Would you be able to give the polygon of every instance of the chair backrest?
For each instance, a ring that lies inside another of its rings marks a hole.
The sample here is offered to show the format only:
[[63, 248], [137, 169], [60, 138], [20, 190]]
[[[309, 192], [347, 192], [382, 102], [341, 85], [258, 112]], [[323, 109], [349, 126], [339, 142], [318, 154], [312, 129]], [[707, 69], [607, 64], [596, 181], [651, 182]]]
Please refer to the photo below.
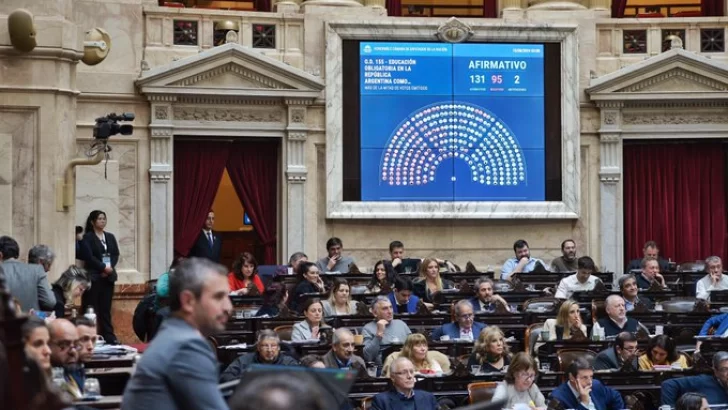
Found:
[[685, 313], [692, 312], [695, 308], [697, 300], [695, 297], [674, 297], [669, 300], [663, 301], [662, 303], [663, 311], [671, 313]]
[[534, 351], [535, 345], [540, 335], [541, 335], [544, 323], [540, 322], [541, 323], [535, 323], [530, 325], [526, 328], [524, 340], [524, 349], [527, 354], [531, 355], [535, 355], [538, 353]]
[[523, 312], [537, 312], [541, 313], [550, 312], [557, 312], [562, 302], [561, 300], [555, 298], [549, 297], [544, 297], [540, 298], [533, 298], [525, 301], [523, 305]]
[[372, 405], [373, 397], [371, 396], [362, 399], [360, 409], [363, 410], [368, 410], [370, 409]]
[[678, 270], [681, 271], [698, 272], [705, 271], [706, 266], [704, 261], [695, 261], [693, 262], [686, 262], [679, 264]]
[[281, 341], [291, 341], [293, 325], [280, 325], [282, 326], [278, 326], [273, 329], [274, 331], [278, 336]]
[[511, 292], [514, 290], [514, 286], [511, 282], [504, 280], [497, 280], [499, 281], [494, 281], [493, 288], [494, 292], [497, 293], [504, 293]]
[[491, 401], [495, 391], [498, 382], [494, 382], [479, 382], [469, 383], [467, 387], [470, 404], [475, 403], [482, 402]]
[[688, 365], [688, 367], [692, 367], [693, 365], [693, 361], [692, 356], [685, 352], [681, 351], [679, 351], [679, 356], [685, 357], [686, 361], [686, 362]]
[[578, 358], [585, 358], [591, 363], [593, 362], [597, 354], [597, 353], [591, 350], [578, 348], [566, 348], [564, 349], [560, 349], [557, 351], [557, 355], [559, 366], [561, 372], [566, 372], [566, 370], [573, 361]]

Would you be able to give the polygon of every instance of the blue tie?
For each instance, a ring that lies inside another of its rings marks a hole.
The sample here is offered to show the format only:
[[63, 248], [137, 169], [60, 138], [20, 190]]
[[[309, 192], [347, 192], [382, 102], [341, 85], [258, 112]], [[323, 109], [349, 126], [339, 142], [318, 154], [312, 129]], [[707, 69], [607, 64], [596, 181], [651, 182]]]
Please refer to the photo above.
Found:
[[209, 244], [212, 249], [213, 246], [213, 237], [211, 232], [208, 233], [208, 238]]

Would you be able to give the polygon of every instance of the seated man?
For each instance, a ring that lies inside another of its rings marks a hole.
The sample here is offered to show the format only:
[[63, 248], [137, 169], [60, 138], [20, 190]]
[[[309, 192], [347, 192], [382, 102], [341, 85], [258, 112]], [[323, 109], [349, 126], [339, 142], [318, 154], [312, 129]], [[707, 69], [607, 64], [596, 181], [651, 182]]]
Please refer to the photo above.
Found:
[[714, 405], [728, 403], [728, 391], [725, 386], [728, 385], [728, 352], [716, 352], [712, 359], [713, 375], [706, 374], [674, 378], [664, 381], [661, 386], [661, 404], [674, 407], [677, 401], [684, 393], [691, 392], [699, 392], [705, 395], [709, 404]]
[[728, 275], [723, 275], [722, 261], [720, 257], [716, 256], [711, 256], [705, 260], [706, 268], [708, 274], [699, 280], [696, 284], [696, 297], [700, 299], [709, 300], [710, 292], [714, 290], [728, 290]]
[[637, 282], [639, 289], [649, 289], [655, 281], [662, 289], [667, 287], [663, 276], [659, 273], [660, 271], [658, 261], [654, 258], [649, 258], [649, 257], [642, 260], [642, 270], [640, 274], [636, 276]]
[[374, 362], [380, 366], [382, 363], [381, 351], [383, 346], [394, 344], [403, 344], [408, 335], [412, 333], [406, 323], [401, 320], [393, 318], [393, 312], [392, 305], [388, 298], [384, 296], [379, 296], [372, 302], [371, 311], [376, 320], [365, 325], [362, 330], [364, 344], [363, 353], [364, 359], [368, 362]]
[[445, 324], [440, 327], [433, 329], [432, 334], [432, 341], [440, 341], [442, 336], [448, 336], [450, 340], [478, 340], [480, 333], [486, 326], [485, 323], [475, 322], [472, 304], [469, 300], [460, 300], [454, 305], [455, 315], [457, 321]]
[[343, 243], [338, 237], [332, 237], [326, 242], [326, 247], [328, 255], [318, 260], [316, 264], [320, 271], [321, 272], [332, 272], [349, 273], [349, 266], [354, 263], [354, 259], [350, 257], [342, 255]]
[[624, 403], [620, 394], [615, 390], [604, 385], [598, 380], [593, 379], [593, 369], [590, 363], [584, 358], [577, 358], [568, 366], [567, 371], [569, 380], [563, 383], [552, 392], [550, 398], [558, 401], [565, 409], [586, 410], [617, 410], [624, 409]]
[[575, 241], [571, 239], [567, 239], [562, 242], [561, 245], [562, 256], [555, 258], [551, 264], [551, 272], [577, 272], [578, 266], [576, 255], [576, 246]]
[[506, 300], [500, 296], [494, 293], [493, 284], [493, 280], [487, 277], [480, 277], [475, 281], [476, 296], [470, 299], [474, 311], [477, 312], [483, 311], [490, 312], [495, 312], [497, 304], [501, 305], [507, 311], [511, 310]]
[[438, 404], [433, 394], [426, 391], [413, 389], [416, 383], [414, 366], [410, 360], [404, 357], [399, 357], [393, 361], [390, 371], [393, 390], [380, 393], [374, 396], [371, 410], [405, 410], [409, 409], [424, 410], [434, 410], [438, 409]]
[[645, 243], [643, 249], [643, 258], [634, 259], [629, 263], [624, 273], [628, 273], [641, 270], [642, 264], [642, 260], [648, 257], [656, 259], [658, 262], [660, 270], [661, 271], [665, 272], [669, 270], [669, 263], [666, 259], [659, 258], [659, 249], [657, 243], [651, 240]]
[[624, 363], [630, 362], [636, 371], [638, 368], [638, 363], [637, 348], [638, 344], [636, 336], [632, 333], [627, 332], [623, 332], [618, 334], [614, 342], [613, 347], [609, 348], [598, 353], [593, 364], [594, 370], [602, 370], [621, 369]]
[[[709, 318], [705, 323], [699, 332], [699, 336], [708, 336], [711, 328], [714, 329], [713, 335], [717, 337], [724, 337], [728, 336], [728, 313], [722, 313], [724, 314], [715, 315]], [[696, 344], [696, 351], [699, 351], [702, 341], [698, 341]]]
[[533, 271], [539, 263], [544, 269], [548, 269], [547, 265], [542, 260], [535, 258], [531, 258], [528, 243], [524, 240], [520, 239], [515, 242], [513, 246], [515, 257], [506, 260], [501, 270], [500, 280], [510, 280], [511, 275], [515, 273], [525, 273]]
[[84, 317], [77, 317], [74, 321], [77, 331], [79, 340], [80, 350], [78, 350], [78, 361], [76, 367], [69, 372], [69, 375], [75, 379], [76, 383], [80, 386], [82, 391], [86, 376], [85, 364], [92, 360], [93, 356], [93, 352], [97, 337], [97, 329], [94, 322]]
[[641, 304], [645, 305], [648, 310], [652, 310], [654, 307], [654, 303], [648, 298], [643, 296], [639, 296], [639, 288], [637, 284], [637, 280], [633, 274], [627, 274], [620, 277], [618, 284], [620, 291], [625, 303], [625, 307], [627, 312], [634, 310], [635, 306]]
[[404, 245], [401, 241], [395, 240], [390, 243], [389, 248], [389, 252], [393, 269], [398, 274], [416, 272], [421, 261], [421, 259], [405, 258], [405, 250]]
[[577, 273], [573, 274], [562, 279], [559, 283], [556, 290], [555, 298], [562, 299], [568, 299], [577, 291], [589, 291], [593, 290], [597, 283], [600, 281], [598, 277], [592, 275], [596, 270], [594, 262], [591, 257], [585, 256], [578, 259], [578, 265]]
[[62, 368], [65, 381], [61, 387], [62, 390], [70, 394], [73, 398], [77, 399], [83, 397], [83, 382], [79, 384], [73, 373], [77, 373], [78, 363], [78, 347], [80, 347], [78, 332], [75, 326], [69, 320], [58, 318], [49, 323], [49, 334], [50, 336], [49, 345], [51, 349], [51, 365], [55, 368]]
[[366, 364], [362, 358], [354, 354], [356, 346], [354, 340], [354, 335], [346, 328], [339, 328], [334, 332], [332, 340], [332, 349], [323, 356], [323, 362], [326, 367], [335, 369], [357, 367], [362, 369], [366, 369]]
[[606, 312], [609, 317], [600, 319], [597, 323], [605, 332], [605, 337], [615, 336], [622, 332], [626, 332], [635, 333], [641, 325], [638, 321], [633, 318], [628, 318], [626, 315], [625, 303], [621, 296], [617, 295], [609, 295], [606, 300]]
[[290, 366], [298, 366], [298, 361], [287, 355], [280, 352], [280, 339], [276, 333], [269, 329], [265, 329], [258, 332], [256, 347], [256, 351], [240, 356], [227, 367], [220, 377], [220, 383], [239, 379], [247, 367], [253, 364], [260, 364]]
[[388, 296], [393, 308], [394, 313], [402, 314], [405, 313], [416, 313], [420, 299], [416, 295], [412, 295], [414, 288], [412, 282], [409, 278], [402, 276], [397, 276], [394, 281], [394, 289]]
[[13, 238], [6, 236], [0, 236], [0, 262], [3, 267], [7, 289], [19, 303], [23, 312], [27, 312], [32, 309], [36, 311], [42, 310], [47, 311], [54, 310], [56, 302], [47, 274], [42, 266], [38, 264], [27, 264], [19, 260], [19, 245]]

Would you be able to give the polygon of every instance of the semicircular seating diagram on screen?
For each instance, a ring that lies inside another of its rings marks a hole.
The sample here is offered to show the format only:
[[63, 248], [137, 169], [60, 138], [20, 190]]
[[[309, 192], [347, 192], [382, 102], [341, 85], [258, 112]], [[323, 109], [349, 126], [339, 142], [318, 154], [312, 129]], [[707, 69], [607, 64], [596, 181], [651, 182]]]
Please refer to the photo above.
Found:
[[526, 165], [522, 150], [515, 135], [507, 124], [485, 108], [467, 102], [447, 101], [437, 103], [420, 108], [409, 115], [391, 134], [382, 155], [380, 166], [380, 183], [392, 186], [419, 186], [434, 182], [438, 166], [447, 159], [454, 158], [467, 162], [471, 173], [472, 182], [488, 186], [514, 186], [526, 184]]

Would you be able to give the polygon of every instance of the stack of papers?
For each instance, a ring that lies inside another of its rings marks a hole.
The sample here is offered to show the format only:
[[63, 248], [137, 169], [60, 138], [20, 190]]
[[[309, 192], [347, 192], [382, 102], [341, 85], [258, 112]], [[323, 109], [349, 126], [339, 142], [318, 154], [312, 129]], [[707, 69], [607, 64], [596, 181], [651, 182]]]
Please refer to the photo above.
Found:
[[118, 355], [122, 355], [134, 353], [138, 353], [137, 349], [130, 346], [122, 345], [102, 345], [100, 346], [96, 346], [93, 351], [94, 354]]

